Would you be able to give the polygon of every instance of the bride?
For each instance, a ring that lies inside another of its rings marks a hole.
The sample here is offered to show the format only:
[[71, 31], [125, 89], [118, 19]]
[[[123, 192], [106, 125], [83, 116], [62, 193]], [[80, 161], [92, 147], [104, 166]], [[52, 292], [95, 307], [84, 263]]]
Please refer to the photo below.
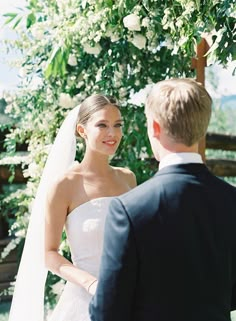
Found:
[[[47, 161], [41, 180], [32, 212], [23, 253], [17, 277], [11, 309], [9, 321], [44, 321], [43, 310], [44, 286], [48, 269], [67, 281], [59, 301], [51, 315], [48, 321], [89, 321], [88, 306], [92, 296], [96, 291], [103, 240], [103, 234], [105, 219], [111, 198], [124, 193], [136, 186], [135, 175], [129, 169], [109, 166], [109, 157], [116, 152], [122, 137], [122, 121], [119, 107], [113, 98], [100, 95], [92, 95], [83, 101], [81, 105], [70, 112], [61, 127]], [[74, 132], [85, 141], [86, 148], [84, 157], [81, 163], [74, 162], [75, 152], [75, 137]], [[73, 264], [59, 253], [59, 249], [62, 233], [64, 227], [66, 232]]]

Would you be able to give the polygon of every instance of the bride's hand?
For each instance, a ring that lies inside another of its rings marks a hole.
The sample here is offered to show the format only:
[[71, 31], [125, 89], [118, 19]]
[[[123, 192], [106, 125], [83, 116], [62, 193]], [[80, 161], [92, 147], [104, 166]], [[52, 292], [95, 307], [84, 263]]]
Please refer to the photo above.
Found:
[[96, 291], [98, 282], [97, 278], [95, 281], [94, 279], [93, 283], [92, 281], [88, 288], [88, 293], [92, 295], [94, 295]]

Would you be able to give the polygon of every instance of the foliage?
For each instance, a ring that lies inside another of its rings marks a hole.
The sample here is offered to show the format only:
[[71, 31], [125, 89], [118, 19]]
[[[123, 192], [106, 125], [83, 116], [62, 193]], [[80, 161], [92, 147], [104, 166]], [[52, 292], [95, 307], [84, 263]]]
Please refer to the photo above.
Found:
[[[7, 24], [15, 30], [18, 36], [15, 40], [5, 42], [8, 49], [18, 49], [23, 56], [16, 63], [20, 69], [19, 74], [22, 79], [16, 94], [4, 97], [8, 103], [6, 110], [15, 123], [7, 137], [5, 143], [9, 163], [14, 162], [17, 144], [24, 142], [28, 144], [28, 155], [21, 159], [25, 177], [29, 178], [26, 188], [9, 195], [4, 201], [4, 206], [11, 208], [16, 220], [11, 226], [10, 232], [23, 240], [29, 216], [30, 207], [48, 152], [56, 134], [57, 130], [68, 111], [90, 94], [100, 92], [114, 96], [119, 100], [125, 122], [124, 137], [118, 153], [112, 161], [120, 165], [129, 167], [137, 174], [139, 183], [150, 177], [154, 170], [148, 167], [143, 156], [152, 155], [147, 138], [143, 105], [137, 107], [129, 102], [130, 94], [137, 92], [148, 84], [170, 77], [193, 76], [190, 66], [191, 59], [195, 54], [195, 46], [206, 33], [213, 43], [208, 56], [211, 61], [218, 60], [225, 65], [229, 59], [236, 59], [235, 44], [235, 18], [236, 4], [228, 0], [138, 0], [56, 0], [29, 0], [27, 7], [16, 13], [5, 14]], [[50, 278], [47, 283], [49, 291], [57, 280]], [[46, 299], [53, 297], [47, 294]]]
[[[223, 108], [222, 104], [216, 98], [213, 102], [213, 110], [211, 120], [208, 131], [210, 132], [217, 133], [236, 135], [235, 124], [233, 120], [235, 119], [234, 114], [236, 117], [236, 109], [228, 108]], [[232, 151], [216, 150], [207, 149], [206, 152], [206, 156], [207, 158], [224, 159], [236, 160], [236, 152]], [[234, 185], [236, 185], [236, 177], [224, 177], [223, 179], [228, 182]]]
[[[230, 135], [236, 135], [235, 121], [236, 113], [235, 103], [236, 99], [235, 95], [224, 96], [222, 92], [222, 88], [220, 88], [219, 81], [216, 70], [217, 66], [211, 66], [206, 69], [206, 80], [208, 84], [212, 87], [214, 95], [213, 96], [213, 104], [211, 120], [208, 129], [209, 132], [214, 133]], [[207, 159], [211, 158], [220, 159], [236, 160], [236, 153], [233, 151], [206, 149], [206, 155]], [[236, 177], [223, 177], [223, 179], [234, 185], [236, 184]], [[220, 97], [222, 98], [215, 98]]]
[[10, 302], [1, 302], [0, 300], [0, 321], [7, 321], [9, 319], [9, 315], [8, 312], [10, 308]]

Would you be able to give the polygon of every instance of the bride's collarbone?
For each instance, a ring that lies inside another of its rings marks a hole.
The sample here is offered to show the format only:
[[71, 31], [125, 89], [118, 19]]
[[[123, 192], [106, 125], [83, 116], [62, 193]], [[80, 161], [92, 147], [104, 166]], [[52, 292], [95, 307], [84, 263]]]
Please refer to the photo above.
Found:
[[78, 177], [74, 176], [72, 182], [73, 182], [72, 187], [72, 191], [76, 199], [79, 195], [83, 198], [90, 199], [111, 196], [116, 196], [122, 194], [126, 192], [130, 189], [127, 181], [125, 177], [118, 171], [114, 171], [108, 175], [93, 175], [90, 173], [80, 173]]
[[129, 187], [126, 182], [116, 182], [103, 179], [105, 180], [96, 180], [89, 182], [84, 182], [83, 187], [83, 191], [85, 195], [88, 195], [88, 198], [97, 198], [111, 196], [116, 196], [124, 193], [128, 191]]
[[99, 199], [109, 197], [113, 197], [121, 195], [129, 191], [130, 189], [128, 185], [124, 184], [120, 185], [114, 184], [104, 184], [104, 182], [100, 183], [96, 182], [88, 182], [83, 184], [83, 186], [81, 186], [75, 191], [74, 189], [73, 193], [72, 202], [70, 206], [70, 211], [72, 210], [76, 207], [83, 204], [95, 199]]
[[115, 190], [120, 191], [126, 190], [128, 187], [127, 181], [119, 179], [115, 180], [113, 180], [108, 178], [104, 178], [98, 179], [96, 178], [92, 180], [85, 180], [83, 183], [84, 190], [85, 189], [93, 189], [101, 191], [113, 191]]

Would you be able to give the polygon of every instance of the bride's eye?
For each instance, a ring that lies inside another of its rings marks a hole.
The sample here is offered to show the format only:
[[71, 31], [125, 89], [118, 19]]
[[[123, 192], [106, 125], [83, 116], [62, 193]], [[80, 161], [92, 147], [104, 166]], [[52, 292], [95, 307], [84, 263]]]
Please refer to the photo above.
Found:
[[115, 127], [122, 127], [124, 125], [122, 123], [119, 123], [115, 124]]
[[105, 128], [106, 126], [106, 124], [104, 123], [100, 123], [96, 125], [98, 126], [96, 127]]

